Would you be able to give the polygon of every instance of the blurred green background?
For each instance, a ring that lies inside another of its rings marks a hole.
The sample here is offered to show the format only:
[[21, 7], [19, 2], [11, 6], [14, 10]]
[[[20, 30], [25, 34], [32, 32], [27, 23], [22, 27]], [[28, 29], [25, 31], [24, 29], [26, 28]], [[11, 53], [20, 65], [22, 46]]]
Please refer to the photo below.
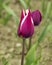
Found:
[[[8, 63], [6, 61], [6, 64], [5, 63], [3, 59], [3, 57], [6, 58], [9, 64], [10, 65], [20, 65], [21, 58], [20, 54], [18, 57], [18, 53], [22, 52], [21, 51], [21, 47], [22, 39], [17, 36], [17, 32], [18, 24], [20, 20], [20, 14], [22, 9], [26, 9], [25, 10], [28, 8], [32, 9], [30, 10], [32, 11], [37, 10], [37, 9], [41, 11], [42, 15], [42, 21], [40, 25], [36, 27], [35, 28], [35, 32], [33, 36], [32, 42], [34, 42], [31, 44], [35, 44], [34, 43], [38, 38], [41, 33], [45, 27], [45, 26], [49, 21], [49, 26], [47, 31], [43, 39], [40, 43], [39, 45], [41, 46], [42, 50], [42, 57], [40, 61], [39, 65], [52, 65], [52, 0], [0, 0], [0, 65], [6, 65]], [[30, 41], [26, 40], [27, 43]], [[39, 49], [41, 47], [38, 47], [38, 51]], [[26, 52], [26, 49], [25, 50]]]

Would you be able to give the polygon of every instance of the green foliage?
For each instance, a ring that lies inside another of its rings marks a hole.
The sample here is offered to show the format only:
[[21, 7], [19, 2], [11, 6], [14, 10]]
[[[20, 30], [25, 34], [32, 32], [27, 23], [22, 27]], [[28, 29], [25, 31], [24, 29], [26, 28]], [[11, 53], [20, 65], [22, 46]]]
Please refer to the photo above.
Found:
[[[24, 65], [30, 65], [34, 62], [35, 58], [34, 58], [36, 50], [39, 45], [39, 44], [42, 40], [44, 36], [46, 33], [47, 29], [49, 25], [49, 23], [47, 23], [44, 29], [38, 39], [32, 47], [26, 56], [26, 64]], [[34, 64], [36, 65], [36, 61]], [[37, 62], [39, 61], [37, 60], [36, 60]]]
[[9, 19], [10, 19], [10, 15], [9, 14], [5, 14], [7, 15], [3, 18], [0, 18], [0, 24], [6, 25], [7, 24]]
[[26, 9], [30, 7], [30, 1], [28, 0], [19, 0], [22, 6]]
[[8, 13], [9, 14], [13, 16], [17, 24], [19, 23], [19, 19], [12, 9], [11, 10], [8, 6], [7, 7], [4, 3], [3, 6]]
[[3, 5], [4, 0], [0, 0], [0, 16], [1, 18], [1, 13], [3, 9], [2, 3]]
[[[2, 11], [4, 10], [3, 6], [4, 0], [0, 0], [0, 15], [1, 19], [0, 17], [0, 23], [6, 25], [10, 17], [10, 15], [9, 14], [5, 14], [7, 15], [2, 18]], [[10, 2], [5, 3], [8, 5], [9, 3]]]
[[[41, 10], [42, 9], [43, 16], [44, 18], [48, 17], [47, 14], [48, 16], [51, 8], [51, 2], [52, 4], [51, 0], [49, 3], [47, 0], [42, 0], [41, 6], [42, 6]], [[46, 14], [46, 15], [45, 16], [45, 14]]]
[[50, 20], [52, 20], [52, 2], [51, 0], [51, 4], [49, 16]]
[[41, 0], [41, 9], [43, 14], [43, 18], [45, 13], [46, 15], [47, 5], [47, 0]]
[[[40, 49], [39, 56], [34, 59], [34, 62], [30, 65], [38, 65], [39, 62], [41, 58], [42, 50], [43, 49]], [[35, 56], [36, 56], [36, 55], [35, 54]]]
[[3, 57], [2, 60], [3, 65], [9, 65], [8, 60], [7, 62], [6, 58]]
[[10, 18], [10, 14], [6, 14], [6, 16], [4, 18], [4, 24], [5, 26], [8, 22]]
[[50, 22], [50, 26], [49, 24], [47, 32], [49, 31], [51, 36], [52, 34], [52, 24]]
[[0, 11], [3, 7], [2, 6], [2, 4], [4, 1], [5, 0], [0, 0]]
[[19, 0], [22, 5], [23, 5], [25, 9], [27, 9], [27, 5], [25, 1], [23, 0]]
[[51, 2], [49, 2], [47, 6], [46, 12], [44, 18], [47, 19], [49, 15], [51, 8]]

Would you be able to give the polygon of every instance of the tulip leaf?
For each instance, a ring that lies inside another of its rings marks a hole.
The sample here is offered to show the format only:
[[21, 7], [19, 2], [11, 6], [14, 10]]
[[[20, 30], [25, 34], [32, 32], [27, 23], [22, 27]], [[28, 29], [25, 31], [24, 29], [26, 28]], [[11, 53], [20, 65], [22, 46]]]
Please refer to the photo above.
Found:
[[45, 5], [45, 0], [42, 0], [41, 6], [42, 8], [41, 7], [43, 15], [44, 16], [46, 8]]
[[50, 35], [52, 35], [52, 22], [48, 27], [47, 33], [48, 32], [50, 32]]
[[47, 0], [42, 0], [42, 9], [43, 17], [46, 19], [49, 15], [50, 10], [52, 5], [51, 6], [51, 1], [47, 3], [47, 6], [46, 4]]
[[39, 45], [39, 44], [42, 40], [46, 32], [49, 25], [49, 23], [47, 23], [44, 29], [38, 39], [35, 43], [31, 48], [27, 54], [26, 57], [26, 64], [24, 65], [31, 65], [32, 64], [34, 60], [34, 56], [37, 48]]
[[46, 14], [45, 14], [44, 18], [47, 19], [47, 18], [49, 15], [49, 14], [51, 7], [51, 2], [49, 2], [47, 6]]
[[38, 59], [36, 56], [36, 58], [32, 64], [30, 65], [38, 65], [39, 62], [41, 58], [42, 53], [42, 49], [40, 49], [39, 55]]
[[22, 5], [23, 5], [25, 9], [27, 9], [27, 5], [24, 0], [19, 0]]
[[49, 17], [51, 21], [52, 19], [52, 9], [51, 11], [52, 7], [52, 2], [51, 0], [51, 5]]
[[4, 22], [3, 20], [4, 24], [5, 26], [7, 24], [9, 19], [10, 19], [10, 14], [6, 14], [5, 18], [4, 16]]
[[12, 9], [11, 10], [8, 6], [7, 7], [4, 3], [3, 6], [8, 13], [13, 16], [17, 24], [18, 24], [19, 20], [19, 19]]

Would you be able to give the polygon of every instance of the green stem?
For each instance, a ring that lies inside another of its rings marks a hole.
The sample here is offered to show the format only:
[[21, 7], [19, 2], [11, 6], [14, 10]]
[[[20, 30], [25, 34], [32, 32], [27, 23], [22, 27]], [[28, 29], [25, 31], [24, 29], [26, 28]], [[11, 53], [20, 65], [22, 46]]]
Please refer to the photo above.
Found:
[[30, 37], [29, 40], [29, 46], [28, 51], [29, 51], [31, 47], [32, 37]]
[[23, 39], [22, 48], [22, 56], [21, 61], [21, 65], [24, 65], [24, 51], [25, 39]]

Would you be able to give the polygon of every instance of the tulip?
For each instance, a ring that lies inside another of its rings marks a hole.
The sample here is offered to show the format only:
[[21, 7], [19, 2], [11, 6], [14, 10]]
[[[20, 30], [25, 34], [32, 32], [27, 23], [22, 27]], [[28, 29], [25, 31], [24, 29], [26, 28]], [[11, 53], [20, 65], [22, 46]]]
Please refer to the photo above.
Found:
[[40, 23], [42, 19], [42, 16], [39, 10], [36, 10], [32, 12], [31, 15], [33, 19], [34, 25], [34, 26], [38, 26]]
[[27, 38], [32, 36], [34, 32], [34, 25], [33, 20], [31, 16], [31, 13], [29, 9], [27, 9], [25, 13], [24, 10], [22, 10], [21, 17], [18, 29], [18, 36], [23, 36], [21, 37]]

